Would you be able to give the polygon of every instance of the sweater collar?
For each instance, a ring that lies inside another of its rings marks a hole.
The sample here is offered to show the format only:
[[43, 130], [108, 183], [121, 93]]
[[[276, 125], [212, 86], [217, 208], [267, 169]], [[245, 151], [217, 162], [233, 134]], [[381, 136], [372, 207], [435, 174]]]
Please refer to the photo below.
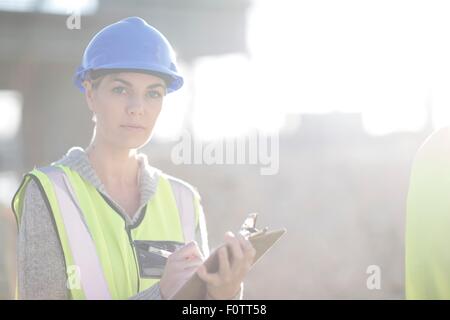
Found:
[[[99, 191], [111, 198], [107, 193], [104, 185], [93, 168], [87, 155], [84, 149], [80, 147], [72, 147], [61, 159], [51, 164], [54, 165], [60, 164], [68, 167], [78, 173], [83, 178], [94, 186]], [[141, 206], [147, 203], [155, 192], [161, 172], [160, 170], [149, 165], [147, 155], [140, 153], [136, 156], [139, 163], [138, 179], [140, 194], [140, 206]]]

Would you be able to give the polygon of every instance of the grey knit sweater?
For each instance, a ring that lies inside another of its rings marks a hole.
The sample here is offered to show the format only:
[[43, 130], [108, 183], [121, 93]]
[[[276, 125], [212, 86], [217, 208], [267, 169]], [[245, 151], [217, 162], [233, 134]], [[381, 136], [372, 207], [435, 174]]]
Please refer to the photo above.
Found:
[[[23, 210], [18, 239], [18, 287], [19, 299], [68, 299], [67, 279], [62, 248], [58, 240], [57, 232], [52, 222], [51, 215], [46, 206], [42, 195], [35, 182], [31, 180], [26, 188]], [[140, 195], [140, 207], [132, 218], [111, 198], [90, 163], [89, 159], [83, 149], [79, 147], [73, 147], [59, 160], [51, 164], [62, 164], [77, 172], [107, 198], [116, 205], [127, 224], [132, 224], [139, 219], [142, 212], [141, 208], [151, 199], [156, 190], [158, 179], [162, 172], [148, 164], [147, 157], [143, 154], [138, 154], [139, 168], [138, 176]], [[199, 221], [195, 237], [204, 256], [208, 256], [209, 252], [205, 219], [202, 209], [200, 210]], [[134, 296], [130, 299], [161, 299], [159, 283]], [[177, 183], [181, 183], [184, 187], [191, 188], [187, 183], [178, 179], [165, 175], [168, 178]], [[241, 284], [241, 290], [234, 299], [242, 299], [243, 287]]]

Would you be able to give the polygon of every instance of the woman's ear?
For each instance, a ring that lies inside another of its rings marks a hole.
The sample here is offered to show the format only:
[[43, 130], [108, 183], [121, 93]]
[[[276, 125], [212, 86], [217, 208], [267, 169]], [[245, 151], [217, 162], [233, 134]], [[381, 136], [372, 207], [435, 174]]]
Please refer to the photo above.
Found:
[[94, 107], [94, 89], [91, 81], [86, 80], [83, 82], [83, 86], [85, 90], [85, 97], [87, 104], [89, 108], [92, 112], [95, 112]]

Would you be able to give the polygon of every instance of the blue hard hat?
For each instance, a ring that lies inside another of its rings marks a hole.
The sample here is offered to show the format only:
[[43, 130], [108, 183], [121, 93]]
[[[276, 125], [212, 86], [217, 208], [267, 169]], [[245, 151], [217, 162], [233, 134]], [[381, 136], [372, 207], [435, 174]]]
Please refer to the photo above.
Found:
[[82, 63], [78, 68], [74, 77], [74, 84], [84, 93], [83, 83], [89, 71], [104, 70], [110, 70], [114, 71], [127, 70], [131, 70], [139, 72], [145, 72], [159, 76], [165, 80], [167, 84], [167, 92], [169, 93], [179, 89], [183, 84], [183, 79], [177, 70], [174, 52], [166, 37], [140, 17], [129, 17], [108, 26], [104, 28], [95, 35], [89, 43], [84, 52]]

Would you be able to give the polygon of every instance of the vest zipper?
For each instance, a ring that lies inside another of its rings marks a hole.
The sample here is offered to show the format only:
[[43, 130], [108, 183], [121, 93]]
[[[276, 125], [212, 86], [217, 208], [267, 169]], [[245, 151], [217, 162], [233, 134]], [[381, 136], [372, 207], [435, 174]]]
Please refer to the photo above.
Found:
[[133, 254], [136, 269], [137, 277], [137, 293], [141, 292], [140, 291], [140, 275], [139, 270], [137, 257], [136, 255], [134, 243], [132, 237], [131, 230], [126, 224], [125, 227], [129, 240], [130, 244]]
[[[97, 190], [98, 192], [106, 202], [113, 210], [115, 212], [123, 219], [125, 226], [125, 228], [130, 244], [132, 250], [135, 263], [137, 278], [137, 293], [141, 292], [140, 291], [140, 275], [138, 262], [135, 250], [134, 242], [132, 237], [131, 230], [139, 226], [139, 225], [142, 221], [144, 218], [145, 212], [142, 212], [140, 218], [135, 224], [131, 225], [127, 225], [127, 222], [125, 218], [122, 214], [120, 209], [101, 192]], [[138, 211], [141, 211], [146, 209], [147, 207], [147, 203], [146, 203], [142, 205], [141, 206]]]

